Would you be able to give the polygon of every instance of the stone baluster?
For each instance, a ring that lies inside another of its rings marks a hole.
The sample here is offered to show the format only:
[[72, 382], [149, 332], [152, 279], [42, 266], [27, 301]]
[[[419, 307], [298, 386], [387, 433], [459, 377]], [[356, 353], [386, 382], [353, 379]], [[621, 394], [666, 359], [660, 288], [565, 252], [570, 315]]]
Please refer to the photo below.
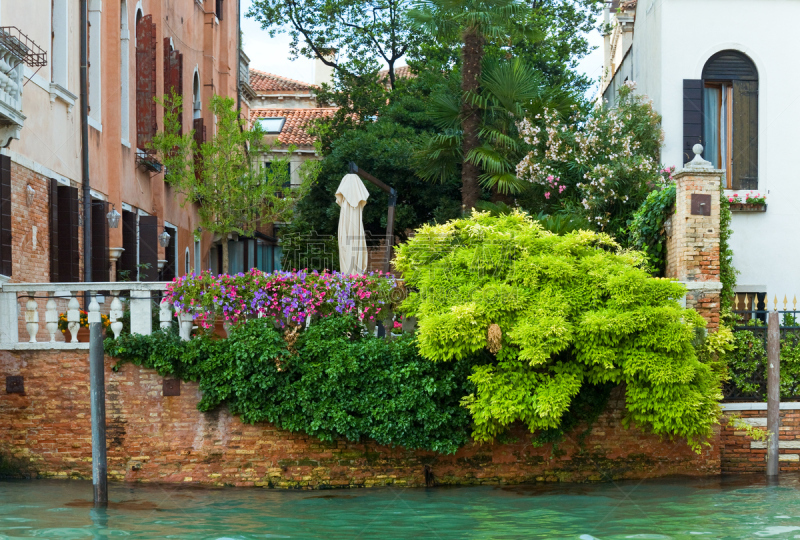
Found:
[[91, 330], [91, 323], [101, 323], [102, 319], [100, 311], [100, 306], [98, 302], [96, 293], [92, 293], [87, 316], [88, 321]]
[[78, 299], [73, 295], [69, 300], [67, 313], [68, 327], [71, 337], [71, 343], [78, 343], [78, 332], [80, 328], [80, 305]]
[[13, 344], [19, 342], [19, 312], [20, 307], [16, 292], [0, 292], [0, 343], [4, 343]]
[[179, 325], [180, 338], [185, 341], [189, 341], [191, 338], [191, 333], [193, 325], [193, 318], [191, 314], [183, 312], [180, 312], [178, 316], [180, 327]]
[[131, 319], [130, 320], [132, 334], [151, 335], [153, 330], [152, 325], [152, 306], [151, 291], [146, 290], [144, 291], [131, 291], [130, 306]]
[[122, 303], [116, 294], [110, 304], [109, 318], [111, 322], [110, 327], [116, 340], [118, 338], [123, 327], [123, 323], [119, 320], [123, 317]]
[[53, 343], [56, 341], [55, 337], [58, 331], [58, 325], [59, 315], [55, 299], [51, 296], [48, 300], [46, 306], [46, 329], [50, 337], [50, 342]]
[[226, 334], [226, 337], [230, 337], [230, 331], [233, 325], [233, 323], [229, 321], [224, 321], [223, 324], [223, 328]]
[[163, 330], [167, 330], [171, 328], [172, 324], [172, 305], [166, 298], [161, 301], [159, 314], [160, 320], [160, 328]]
[[34, 297], [35, 292], [28, 292], [29, 297], [26, 306], [25, 320], [27, 331], [30, 337], [29, 342], [31, 343], [35, 343], [39, 328], [39, 322], [38, 303]]

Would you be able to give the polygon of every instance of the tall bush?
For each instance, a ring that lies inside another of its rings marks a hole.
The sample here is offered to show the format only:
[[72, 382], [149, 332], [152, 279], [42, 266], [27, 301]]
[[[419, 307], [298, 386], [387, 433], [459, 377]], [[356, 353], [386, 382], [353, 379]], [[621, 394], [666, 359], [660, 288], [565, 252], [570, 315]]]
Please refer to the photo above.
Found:
[[711, 364], [700, 361], [692, 345], [696, 330], [706, 324], [696, 312], [682, 308], [678, 302], [686, 288], [675, 282], [653, 279], [640, 266], [644, 259], [640, 253], [624, 251], [606, 234], [580, 231], [556, 237], [526, 215], [518, 212], [497, 217], [477, 212], [468, 218], [421, 228], [413, 239], [399, 248], [396, 265], [414, 291], [401, 307], [419, 318], [419, 347], [422, 355], [434, 361], [468, 361], [474, 354], [488, 349], [495, 355], [491, 363], [474, 367], [470, 379], [477, 389], [463, 401], [472, 415], [476, 440], [493, 440], [516, 421], [523, 421], [531, 431], [557, 428], [583, 385], [626, 384], [627, 419], [660, 435], [685, 437], [695, 449], [710, 435], [719, 413], [721, 375]]

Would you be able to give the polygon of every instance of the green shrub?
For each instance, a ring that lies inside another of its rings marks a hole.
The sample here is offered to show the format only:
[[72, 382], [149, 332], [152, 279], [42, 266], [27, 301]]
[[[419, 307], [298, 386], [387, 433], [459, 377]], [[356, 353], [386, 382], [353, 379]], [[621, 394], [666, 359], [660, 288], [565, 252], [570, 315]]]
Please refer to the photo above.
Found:
[[436, 226], [424, 226], [409, 242], [399, 247], [396, 264], [413, 292], [401, 307], [419, 319], [418, 339], [421, 354], [434, 361], [467, 360], [489, 347], [497, 352], [492, 362], [474, 366], [470, 378], [477, 389], [463, 400], [472, 415], [476, 440], [493, 440], [516, 421], [523, 421], [531, 431], [558, 428], [583, 385], [626, 384], [627, 420], [661, 435], [685, 437], [695, 449], [710, 434], [719, 414], [721, 373], [699, 359], [693, 345], [696, 330], [706, 324], [696, 312], [681, 308], [678, 301], [686, 292], [680, 283], [654, 279], [641, 269], [643, 254], [621, 250], [608, 235], [579, 230], [559, 237], [543, 230], [541, 226], [523, 213], [497, 216], [475, 212], [471, 217]]
[[184, 343], [174, 332], [156, 332], [151, 336], [129, 335], [105, 342], [106, 353], [126, 361], [156, 369], [160, 374], [198, 381], [203, 395], [197, 408], [208, 411], [225, 404], [246, 423], [270, 422], [283, 429], [310, 434], [326, 441], [344, 438], [353, 441], [371, 439], [380, 444], [452, 453], [468, 441], [470, 429], [469, 414], [458, 402], [474, 389], [468, 380], [469, 363], [456, 366], [433, 363], [418, 355], [415, 336], [406, 334], [392, 341], [362, 335], [356, 318], [335, 316], [319, 321], [300, 334], [290, 349], [283, 335], [274, 328], [271, 319], [260, 318], [232, 327], [230, 338], [215, 340], [203, 335]]
[[666, 259], [667, 253], [664, 226], [668, 218], [673, 215], [676, 197], [676, 187], [674, 183], [670, 183], [664, 189], [652, 191], [644, 202], [634, 214], [632, 222], [629, 228], [629, 243], [633, 248], [641, 251], [646, 254], [652, 273], [658, 276], [663, 276], [666, 268]]
[[[734, 332], [734, 351], [727, 356], [729, 375], [729, 384], [735, 388], [739, 394], [766, 401], [767, 360], [766, 345], [764, 337], [764, 330], [760, 331], [740, 330]], [[800, 333], [794, 332], [786, 332], [782, 337], [781, 341], [780, 364], [781, 398], [786, 399], [800, 397]]]

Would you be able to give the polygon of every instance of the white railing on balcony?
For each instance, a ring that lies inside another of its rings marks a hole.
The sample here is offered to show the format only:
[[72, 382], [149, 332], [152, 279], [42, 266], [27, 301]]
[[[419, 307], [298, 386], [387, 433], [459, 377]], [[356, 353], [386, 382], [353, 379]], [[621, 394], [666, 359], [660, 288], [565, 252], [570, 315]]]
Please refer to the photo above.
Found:
[[[107, 315], [111, 322], [108, 335], [118, 336], [122, 328], [123, 306], [121, 298], [126, 298], [129, 305], [131, 333], [148, 335], [152, 333], [153, 300], [157, 293], [165, 291], [168, 282], [118, 282], [114, 283], [5, 283], [0, 286], [0, 350], [75, 349], [89, 349], [89, 343], [78, 342], [81, 302], [87, 292], [91, 299], [88, 311], [90, 321], [94, 313]], [[175, 318], [171, 304], [164, 299], [159, 305], [159, 326], [164, 329], [171, 327]], [[191, 316], [179, 315], [180, 335], [185, 341], [190, 338], [193, 322]], [[59, 330], [59, 308], [66, 313], [68, 329], [64, 336]], [[44, 325], [41, 314], [44, 307]]]

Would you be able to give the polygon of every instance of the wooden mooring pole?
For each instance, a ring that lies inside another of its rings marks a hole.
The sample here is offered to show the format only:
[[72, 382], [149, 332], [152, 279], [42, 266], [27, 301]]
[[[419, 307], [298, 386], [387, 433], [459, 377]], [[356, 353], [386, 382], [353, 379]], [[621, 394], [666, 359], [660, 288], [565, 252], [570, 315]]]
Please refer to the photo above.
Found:
[[94, 496], [94, 507], [104, 507], [108, 505], [106, 426], [104, 374], [104, 355], [101, 313], [95, 294], [93, 293], [88, 315], [90, 332], [90, 348], [89, 353], [90, 375], [92, 450], [92, 465]]
[[780, 415], [780, 316], [776, 309], [768, 314], [767, 340], [768, 363], [767, 384], [767, 396], [768, 400], [767, 413], [767, 429], [769, 433], [769, 439], [767, 447], [767, 477], [771, 479], [777, 479], [779, 472], [779, 439]]

